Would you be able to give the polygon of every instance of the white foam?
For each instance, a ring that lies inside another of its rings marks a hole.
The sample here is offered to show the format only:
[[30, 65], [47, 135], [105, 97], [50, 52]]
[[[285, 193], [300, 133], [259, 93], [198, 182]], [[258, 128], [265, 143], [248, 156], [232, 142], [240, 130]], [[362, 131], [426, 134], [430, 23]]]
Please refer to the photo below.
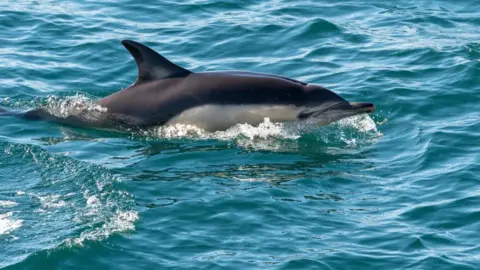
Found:
[[169, 139], [184, 138], [188, 137], [193, 138], [199, 137], [200, 138], [205, 137], [207, 133], [203, 130], [193, 125], [183, 124], [177, 124], [173, 125], [165, 126], [155, 128], [152, 130], [144, 130], [143, 135], [156, 137]]
[[5, 214], [0, 214], [0, 235], [4, 234], [8, 234], [15, 230], [19, 228], [23, 225], [23, 220], [15, 220], [11, 218], [13, 216], [13, 212], [9, 212]]
[[143, 131], [141, 135], [157, 137], [157, 138], [176, 139], [184, 138], [195, 139], [207, 139], [230, 140], [241, 137], [245, 137], [250, 139], [274, 137], [290, 139], [296, 139], [300, 137], [301, 134], [289, 132], [284, 123], [271, 123], [269, 118], [265, 118], [263, 123], [261, 123], [257, 126], [253, 126], [248, 124], [238, 124], [224, 131], [208, 132], [193, 125], [185, 124], [179, 124], [156, 127], [153, 129]]
[[38, 196], [39, 201], [40, 200], [42, 207], [43, 208], [58, 208], [63, 207], [67, 204], [66, 203], [65, 201], [60, 199], [62, 197], [59, 195], [49, 195], [45, 196]]
[[8, 208], [13, 207], [19, 205], [15, 202], [11, 201], [4, 201], [0, 200], [0, 207]]
[[245, 137], [251, 140], [257, 138], [266, 139], [272, 137], [284, 139], [296, 139], [300, 138], [301, 133], [294, 129], [290, 129], [291, 125], [283, 123], [277, 123], [271, 122], [269, 118], [265, 118], [263, 123], [261, 123], [257, 126], [253, 126], [248, 124], [238, 124], [231, 128], [223, 132], [214, 132], [211, 137], [226, 140], [230, 140], [239, 137]]
[[347, 126], [352, 127], [356, 129], [360, 132], [368, 132], [372, 131], [374, 132], [378, 132], [376, 125], [372, 118], [369, 115], [365, 114], [360, 114], [362, 115], [358, 115], [342, 119], [332, 124], [336, 124], [342, 126]]
[[95, 195], [91, 195], [93, 196], [88, 197], [87, 201], [87, 205], [92, 206], [96, 206], [100, 205], [100, 201]]
[[297, 140], [306, 134], [315, 134], [318, 139], [327, 143], [340, 140], [348, 146], [354, 147], [366, 143], [373, 143], [380, 138], [382, 134], [377, 130], [375, 123], [369, 115], [363, 114], [342, 119], [323, 127], [319, 127], [316, 123], [300, 122], [292, 122], [278, 123], [272, 122], [267, 118], [257, 126], [253, 126], [248, 124], [238, 124], [224, 131], [208, 132], [193, 125], [178, 124], [167, 126], [156, 127], [152, 129], [142, 131], [140, 135], [156, 138], [175, 139], [188, 139], [199, 140], [214, 139], [224, 141], [234, 141], [240, 146], [258, 148], [268, 150], [276, 150], [282, 147], [274, 141], [283, 140], [288, 140], [293, 141]]
[[107, 108], [103, 107], [99, 105], [93, 100], [85, 95], [78, 94], [73, 96], [59, 98], [55, 96], [51, 96], [47, 99], [47, 103], [45, 107], [49, 113], [55, 116], [64, 118], [70, 115], [75, 115], [87, 112], [91, 113], [95, 112], [99, 113], [103, 113], [107, 112]]
[[76, 238], [66, 239], [65, 244], [69, 246], [78, 245], [82, 246], [86, 240], [93, 241], [99, 241], [105, 239], [114, 233], [117, 233], [129, 231], [133, 231], [135, 228], [134, 222], [139, 219], [137, 211], [117, 211], [114, 216], [105, 223], [99, 228], [82, 232], [80, 236]]

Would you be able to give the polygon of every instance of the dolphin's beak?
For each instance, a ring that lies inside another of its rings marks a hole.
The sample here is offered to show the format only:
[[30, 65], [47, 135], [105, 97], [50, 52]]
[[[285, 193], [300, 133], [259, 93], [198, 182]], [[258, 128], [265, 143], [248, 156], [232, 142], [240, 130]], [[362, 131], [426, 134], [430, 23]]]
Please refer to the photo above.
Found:
[[314, 119], [314, 121], [320, 125], [325, 125], [332, 122], [348, 117], [365, 113], [371, 113], [375, 111], [375, 107], [373, 103], [354, 102], [350, 102], [342, 101], [344, 102], [332, 103], [326, 103], [319, 106], [308, 107], [300, 111], [296, 118], [301, 119]]
[[355, 114], [366, 113], [371, 113], [375, 111], [375, 105], [371, 103], [357, 102], [350, 102], [350, 104], [355, 112], [357, 113]]

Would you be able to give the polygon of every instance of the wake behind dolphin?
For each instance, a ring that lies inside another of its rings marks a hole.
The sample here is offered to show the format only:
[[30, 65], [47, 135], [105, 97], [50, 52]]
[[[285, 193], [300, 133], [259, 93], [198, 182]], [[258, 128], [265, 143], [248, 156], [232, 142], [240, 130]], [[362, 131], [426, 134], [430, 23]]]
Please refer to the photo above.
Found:
[[190, 124], [209, 131], [224, 130], [239, 123], [246, 123], [257, 126], [267, 118], [275, 122], [280, 122], [311, 119], [322, 126], [343, 118], [363, 113], [371, 113], [376, 109], [372, 103], [349, 102], [326, 88], [284, 77], [275, 75], [242, 71], [200, 72], [193, 72], [176, 65], [145, 45], [129, 40], [123, 40], [122, 43], [134, 58], [138, 68], [138, 76], [135, 82], [129, 87], [97, 101], [98, 105], [106, 108], [106, 112], [94, 115], [82, 112], [64, 117], [56, 116], [43, 107], [22, 113], [11, 112], [0, 109], [0, 115], [15, 115], [29, 119], [52, 121], [67, 125], [109, 128], [121, 127], [136, 128], [175, 124]]

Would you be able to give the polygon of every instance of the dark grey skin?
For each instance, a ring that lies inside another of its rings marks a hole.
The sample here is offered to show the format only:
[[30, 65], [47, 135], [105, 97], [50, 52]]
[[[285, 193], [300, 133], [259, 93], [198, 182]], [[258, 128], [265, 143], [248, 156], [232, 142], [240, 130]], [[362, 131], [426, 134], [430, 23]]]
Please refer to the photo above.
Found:
[[[180, 123], [193, 124], [208, 130], [224, 130], [238, 123], [259, 124], [266, 116], [274, 121], [286, 121], [312, 119], [320, 124], [326, 124], [353, 115], [373, 112], [376, 108], [370, 103], [348, 102], [338, 95], [325, 88], [284, 77], [274, 75], [239, 71], [207, 72], [194, 73], [172, 63], [151, 49], [134, 41], [125, 40], [121, 42], [132, 55], [138, 65], [138, 76], [136, 82], [129, 87], [97, 101], [98, 104], [107, 109], [107, 113], [93, 117], [80, 114], [61, 118], [52, 115], [42, 108], [19, 114], [26, 118], [59, 122], [63, 124], [102, 127], [120, 127], [139, 128]], [[4, 111], [3, 114], [12, 114]]]

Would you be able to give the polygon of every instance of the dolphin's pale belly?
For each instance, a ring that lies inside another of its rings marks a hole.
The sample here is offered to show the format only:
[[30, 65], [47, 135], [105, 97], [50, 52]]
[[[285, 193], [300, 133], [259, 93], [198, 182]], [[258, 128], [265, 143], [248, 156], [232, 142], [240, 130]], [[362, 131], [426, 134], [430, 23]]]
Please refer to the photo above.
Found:
[[283, 122], [296, 120], [299, 107], [291, 105], [204, 105], [189, 109], [176, 116], [168, 121], [166, 125], [183, 124], [187, 124], [194, 125], [207, 131], [225, 130], [237, 124], [246, 123], [253, 125], [257, 125], [263, 122], [265, 118], [269, 118], [273, 122]]

